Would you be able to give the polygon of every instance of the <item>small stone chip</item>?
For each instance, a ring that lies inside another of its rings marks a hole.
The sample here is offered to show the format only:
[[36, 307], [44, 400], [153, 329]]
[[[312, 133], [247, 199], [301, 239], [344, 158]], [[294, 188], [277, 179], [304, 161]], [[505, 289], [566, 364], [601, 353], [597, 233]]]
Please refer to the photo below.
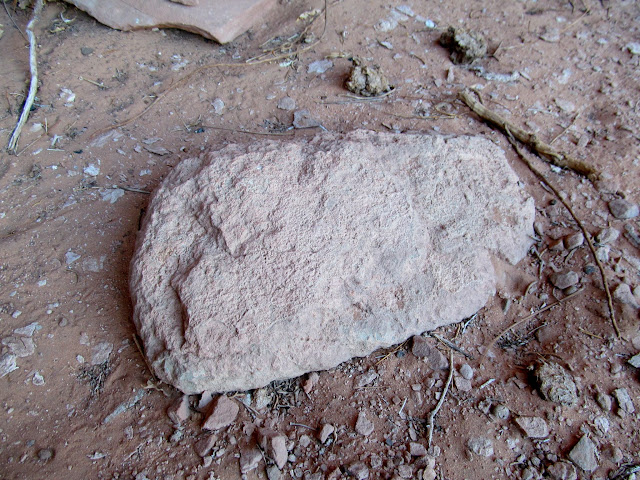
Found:
[[638, 205], [633, 204], [628, 201], [624, 199], [619, 198], [613, 200], [608, 204], [610, 212], [614, 215], [613, 216], [619, 219], [629, 219], [637, 217], [640, 213]]
[[535, 372], [538, 383], [539, 390], [543, 398], [556, 403], [569, 406], [574, 405], [577, 401], [577, 389], [574, 381], [571, 375], [560, 365], [554, 362], [544, 362], [539, 365]]
[[563, 290], [574, 285], [578, 283], [580, 279], [578, 273], [571, 271], [565, 272], [555, 272], [550, 275], [549, 278], [552, 284], [556, 287]]
[[598, 468], [597, 451], [595, 444], [589, 437], [583, 436], [573, 448], [568, 455], [570, 460], [581, 469], [586, 472], [593, 472]]
[[628, 414], [633, 414], [635, 411], [635, 407], [631, 398], [626, 388], [618, 388], [613, 391], [613, 395], [616, 399], [618, 404], [618, 408], [617, 413], [620, 417], [624, 417]]
[[319, 434], [319, 438], [320, 442], [324, 444], [328, 439], [329, 437], [335, 430], [334, 426], [330, 424], [324, 424], [321, 429]]
[[366, 413], [363, 411], [361, 411], [358, 416], [355, 427], [356, 432], [361, 435], [366, 436], [370, 435], [374, 431], [375, 425], [366, 417]]
[[231, 425], [235, 420], [239, 412], [239, 407], [238, 403], [230, 399], [226, 395], [221, 395], [218, 399], [210, 413], [203, 424], [202, 428], [206, 430], [217, 430]]
[[490, 457], [494, 452], [492, 441], [490, 439], [483, 437], [475, 437], [469, 439], [467, 443], [468, 449], [473, 453], [480, 456], [486, 457]]
[[519, 417], [514, 420], [522, 429], [529, 438], [545, 438], [549, 436], [549, 428], [546, 422], [543, 418], [539, 417]]

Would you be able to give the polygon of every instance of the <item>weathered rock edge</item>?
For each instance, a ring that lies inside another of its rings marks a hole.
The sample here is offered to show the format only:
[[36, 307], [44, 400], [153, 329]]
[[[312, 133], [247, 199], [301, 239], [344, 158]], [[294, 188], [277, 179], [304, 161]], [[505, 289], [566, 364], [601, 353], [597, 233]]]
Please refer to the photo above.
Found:
[[235, 145], [179, 163], [153, 194], [138, 238], [129, 276], [135, 322], [151, 366], [159, 378], [188, 394], [211, 390], [219, 392], [259, 388], [275, 380], [333, 367], [344, 361], [402, 341], [415, 334], [459, 321], [480, 309], [495, 292], [494, 259], [516, 263], [527, 254], [533, 234], [534, 205], [498, 147], [484, 138], [387, 134], [359, 131], [346, 135], [322, 134], [310, 140], [262, 141], [246, 145]]

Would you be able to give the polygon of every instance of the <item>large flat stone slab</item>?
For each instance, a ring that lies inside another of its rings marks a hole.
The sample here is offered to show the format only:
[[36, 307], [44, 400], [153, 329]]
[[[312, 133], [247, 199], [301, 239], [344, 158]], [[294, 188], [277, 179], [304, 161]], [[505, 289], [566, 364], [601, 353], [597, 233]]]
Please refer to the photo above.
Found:
[[107, 26], [124, 31], [155, 27], [164, 28], [176, 28], [192, 32], [221, 43], [228, 43], [265, 18], [265, 14], [276, 5], [276, 0], [237, 0], [231, 1], [213, 0], [66, 0]]
[[180, 163], [154, 192], [138, 238], [130, 276], [135, 322], [151, 365], [158, 377], [186, 393], [243, 390], [261, 387], [270, 382], [336, 366], [344, 361], [402, 341], [413, 335], [464, 319], [479, 310], [495, 291], [494, 258], [516, 263], [525, 256], [533, 237], [534, 203], [521, 186], [499, 147], [484, 138], [384, 134], [360, 131], [345, 135], [322, 134], [310, 140], [262, 141], [246, 145], [234, 145]]

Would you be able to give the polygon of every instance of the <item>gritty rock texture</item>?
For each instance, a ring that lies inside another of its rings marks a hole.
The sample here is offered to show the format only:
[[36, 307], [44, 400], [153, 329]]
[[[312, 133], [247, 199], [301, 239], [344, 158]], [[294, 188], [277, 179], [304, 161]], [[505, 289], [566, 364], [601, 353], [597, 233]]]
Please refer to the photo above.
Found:
[[233, 423], [239, 412], [239, 407], [238, 403], [230, 399], [226, 395], [221, 395], [203, 424], [202, 428], [208, 430], [217, 430], [228, 426]]
[[522, 429], [529, 438], [545, 438], [549, 436], [549, 429], [548, 425], [544, 419], [540, 417], [526, 417], [518, 417], [515, 421]]
[[219, 0], [200, 2], [192, 0], [184, 0], [168, 2], [164, 0], [67, 0], [67, 2], [86, 12], [100, 22], [113, 28], [126, 31], [154, 27], [183, 29], [222, 43], [228, 43], [255, 24], [263, 20], [265, 13], [277, 4], [275, 0], [236, 0], [230, 3]]
[[583, 436], [577, 443], [569, 453], [569, 459], [577, 466], [585, 472], [592, 472], [598, 468], [597, 450], [593, 441], [588, 436]]
[[554, 362], [546, 362], [539, 364], [535, 372], [538, 383], [539, 391], [544, 399], [560, 404], [570, 406], [574, 405], [577, 401], [577, 389], [573, 378], [564, 367]]
[[381, 134], [359, 131], [345, 136], [325, 134], [310, 140], [286, 142], [263, 141], [244, 146], [236, 145], [180, 163], [154, 193], [142, 226], [131, 267], [130, 287], [134, 306], [133, 317], [152, 368], [161, 379], [187, 393], [254, 389], [276, 380], [330, 368], [353, 357], [401, 342], [412, 336], [460, 320], [475, 313], [495, 291], [494, 257], [516, 263], [526, 254], [533, 236], [534, 206], [500, 151], [492, 142], [479, 138]]

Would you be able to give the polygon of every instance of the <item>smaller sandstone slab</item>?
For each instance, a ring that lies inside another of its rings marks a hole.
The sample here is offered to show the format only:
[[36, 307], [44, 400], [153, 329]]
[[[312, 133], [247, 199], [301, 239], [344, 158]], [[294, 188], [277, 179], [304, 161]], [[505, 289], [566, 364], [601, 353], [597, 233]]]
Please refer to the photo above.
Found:
[[[135, 322], [151, 366], [158, 377], [186, 393], [242, 391], [262, 387], [272, 382], [334, 367], [342, 362], [402, 342], [411, 337], [474, 315], [496, 291], [497, 270], [505, 261], [514, 264], [525, 256], [533, 240], [534, 205], [500, 150], [494, 143], [484, 138], [386, 134], [360, 131], [344, 135], [325, 133], [315, 137], [282, 142], [264, 140], [233, 146], [180, 162], [152, 195], [132, 259], [130, 283]], [[440, 357], [433, 368], [447, 367]]]
[[230, 399], [226, 395], [221, 395], [217, 401], [211, 412], [203, 424], [202, 428], [206, 430], [217, 430], [231, 425], [235, 420], [239, 412], [239, 407], [238, 403]]
[[263, 20], [266, 13], [276, 5], [276, 0], [235, 0], [231, 2], [219, 0], [209, 0], [200, 2], [192, 0], [66, 0], [109, 27], [125, 31], [156, 27], [182, 29], [222, 43], [228, 43], [257, 23]]

